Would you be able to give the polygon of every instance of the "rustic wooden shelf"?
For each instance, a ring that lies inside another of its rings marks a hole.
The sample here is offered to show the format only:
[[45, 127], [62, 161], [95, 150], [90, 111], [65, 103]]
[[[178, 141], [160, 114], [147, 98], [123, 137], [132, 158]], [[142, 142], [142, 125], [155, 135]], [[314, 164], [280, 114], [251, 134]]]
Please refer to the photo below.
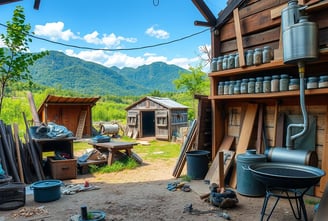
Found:
[[282, 60], [277, 60], [279, 61], [272, 61], [272, 62], [254, 66], [250, 66], [242, 68], [238, 68], [230, 69], [222, 71], [214, 72], [208, 74], [209, 77], [224, 77], [231, 76], [240, 75], [252, 72], [259, 72], [269, 70], [273, 70], [296, 66], [297, 65], [288, 65], [284, 64]]
[[[220, 71], [214, 72], [209, 73], [208, 76], [211, 77], [228, 77], [246, 74], [248, 73], [257, 72], [257, 73], [263, 71], [273, 70], [296, 67], [297, 69], [297, 64], [284, 64], [283, 60], [274, 60], [269, 63], [262, 64], [260, 65], [256, 65], [244, 67], [237, 68]], [[320, 52], [320, 61], [316, 61], [310, 63], [312, 64], [319, 63], [321, 63], [328, 60], [328, 49], [321, 49]]]
[[[275, 92], [267, 93], [263, 93], [249, 94], [245, 94], [225, 95], [221, 95], [211, 96], [208, 98], [215, 100], [223, 100], [230, 99], [228, 100], [241, 99], [258, 99], [275, 98], [288, 97], [299, 96], [299, 90], [296, 90], [292, 91]], [[315, 89], [305, 90], [305, 95], [308, 96], [319, 95], [328, 94], [328, 88], [317, 88], [319, 89]]]

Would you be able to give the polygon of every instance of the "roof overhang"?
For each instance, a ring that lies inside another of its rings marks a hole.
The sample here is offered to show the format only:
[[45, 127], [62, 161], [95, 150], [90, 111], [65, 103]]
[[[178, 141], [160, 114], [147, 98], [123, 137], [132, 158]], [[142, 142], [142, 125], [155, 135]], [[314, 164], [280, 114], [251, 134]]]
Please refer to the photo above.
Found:
[[55, 105], [81, 105], [94, 106], [96, 103], [101, 97], [68, 97], [60, 96], [48, 95], [43, 102], [38, 110], [38, 114], [39, 113], [46, 107], [44, 106]]

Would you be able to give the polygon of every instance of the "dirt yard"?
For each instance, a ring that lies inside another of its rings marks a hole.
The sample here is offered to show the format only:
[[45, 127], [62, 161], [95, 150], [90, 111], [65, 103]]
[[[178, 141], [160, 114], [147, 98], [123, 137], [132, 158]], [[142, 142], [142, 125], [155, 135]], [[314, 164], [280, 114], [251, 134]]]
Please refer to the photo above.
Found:
[[[190, 221], [195, 220], [228, 220], [219, 216], [223, 212], [229, 215], [230, 220], [235, 220], [252, 221], [260, 219], [260, 212], [263, 201], [262, 197], [253, 198], [237, 195], [239, 202], [236, 207], [231, 209], [221, 210], [200, 199], [199, 192], [206, 190], [209, 187], [202, 181], [190, 181], [191, 192], [184, 192], [180, 190], [174, 191], [167, 190], [167, 185], [178, 180], [171, 176], [176, 160], [171, 160], [157, 160], [153, 162], [144, 162], [144, 164], [136, 169], [112, 174], [106, 174], [94, 176], [90, 175], [79, 175], [77, 179], [64, 181], [65, 184], [83, 184], [86, 180], [91, 185], [99, 187], [100, 189], [81, 192], [71, 195], [62, 195], [60, 199], [52, 202], [44, 203], [38, 203], [34, 201], [33, 192], [26, 197], [26, 206], [15, 210], [0, 212], [0, 221], [9, 220], [33, 220], [56, 221], [67, 221], [76, 215], [75, 218], [79, 216], [81, 206], [87, 206], [88, 211], [100, 210], [106, 214], [106, 221], [135, 220], [173, 220], [186, 220]], [[270, 220], [273, 221], [287, 221], [296, 220], [286, 200], [280, 200]], [[30, 217], [19, 216], [19, 212], [23, 209], [31, 211], [37, 207], [41, 207], [36, 215], [32, 213]], [[309, 220], [313, 220], [314, 205], [307, 204], [307, 209]], [[193, 213], [184, 212], [185, 206], [192, 204]], [[311, 200], [320, 201], [317, 198], [309, 197]]]

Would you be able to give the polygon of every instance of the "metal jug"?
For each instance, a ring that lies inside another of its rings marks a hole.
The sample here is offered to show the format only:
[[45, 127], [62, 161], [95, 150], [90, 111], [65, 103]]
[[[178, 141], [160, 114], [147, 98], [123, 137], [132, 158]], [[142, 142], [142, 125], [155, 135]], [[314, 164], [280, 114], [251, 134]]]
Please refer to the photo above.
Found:
[[284, 31], [285, 30], [289, 27], [297, 23], [298, 23], [300, 15], [300, 10], [301, 8], [299, 4], [298, 6], [298, 0], [291, 0], [288, 2], [288, 6], [282, 10], [281, 15], [282, 30]]
[[299, 22], [287, 28], [283, 32], [283, 55], [284, 63], [295, 63], [299, 61], [312, 61], [318, 58], [318, 29], [317, 24], [313, 22], [309, 22], [307, 16], [302, 16], [299, 18]]

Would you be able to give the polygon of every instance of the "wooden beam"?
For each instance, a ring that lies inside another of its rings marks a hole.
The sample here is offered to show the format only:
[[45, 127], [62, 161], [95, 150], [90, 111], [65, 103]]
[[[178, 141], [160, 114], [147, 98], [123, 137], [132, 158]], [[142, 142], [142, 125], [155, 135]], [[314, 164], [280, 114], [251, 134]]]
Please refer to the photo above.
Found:
[[271, 12], [271, 19], [275, 19], [281, 17], [281, 14], [282, 10], [288, 6], [288, 3], [286, 3], [284, 4], [279, 6], [272, 9]]
[[224, 10], [220, 13], [219, 17], [216, 22], [216, 28], [220, 27], [225, 24], [228, 20], [230, 16], [231, 16], [234, 9], [239, 7], [245, 0], [232, 0]]
[[23, 171], [21, 155], [20, 148], [19, 135], [18, 124], [15, 123], [13, 126], [14, 126], [14, 137], [16, 150], [16, 154], [18, 166], [18, 168], [20, 179], [21, 182], [25, 183], [24, 179], [24, 175]]
[[274, 122], [274, 128], [273, 141], [272, 145], [275, 146], [276, 146], [277, 140], [276, 142], [277, 136], [277, 131], [278, 133], [277, 128], [278, 117], [279, 111], [279, 101], [276, 101], [274, 111], [274, 117], [273, 122], [274, 120], [273, 124]]
[[224, 153], [223, 151], [219, 151], [218, 156], [219, 168], [218, 172], [220, 173], [218, 173], [219, 179], [219, 186], [221, 189], [225, 187], [224, 182], [225, 177], [224, 174], [224, 163], [225, 165], [224, 158]]
[[312, 4], [310, 2], [306, 5], [312, 5], [310, 6], [305, 9], [307, 13], [308, 12], [312, 12], [322, 10], [328, 8], [328, 0], [321, 1], [317, 0], [318, 1], [313, 1]]
[[27, 92], [29, 93], [27, 94], [30, 107], [30, 108], [32, 115], [33, 121], [33, 125], [38, 126], [42, 125], [41, 124], [41, 122], [36, 108], [33, 96], [31, 92]]
[[[322, 156], [322, 162], [321, 169], [325, 171], [328, 171], [328, 161], [327, 163], [328, 157], [328, 115], [327, 113], [326, 115], [326, 120], [325, 137], [325, 142], [323, 147]], [[328, 174], [325, 175], [325, 176], [321, 178], [320, 183], [320, 191], [321, 193], [324, 192], [325, 186], [327, 185], [328, 179]], [[328, 106], [326, 106], [326, 114], [327, 112], [328, 110]]]
[[[215, 183], [220, 184], [220, 187], [224, 187], [224, 184], [220, 182], [224, 182], [225, 178], [227, 175], [234, 159], [235, 153], [236, 152], [228, 150], [224, 150], [218, 152], [209, 169], [204, 179], [205, 180], [209, 180], [211, 184], [212, 183]], [[223, 159], [221, 159], [221, 154], [223, 154]], [[223, 165], [224, 166], [220, 166], [222, 161]]]
[[258, 154], [262, 154], [263, 153], [262, 148], [262, 141], [264, 118], [264, 111], [263, 104], [260, 104], [258, 118], [258, 123], [257, 134], [256, 147], [256, 151]]
[[203, 0], [192, 0], [193, 3], [197, 8], [203, 16], [207, 21], [208, 23], [211, 27], [215, 26], [216, 22], [216, 18], [215, 17], [211, 11]]
[[[246, 111], [241, 130], [238, 143], [236, 149], [236, 157], [239, 154], [245, 153], [248, 148], [249, 143], [253, 129], [258, 107], [258, 104], [254, 104], [250, 103], [247, 106]], [[237, 184], [236, 170], [236, 166], [235, 166], [232, 173], [230, 183], [231, 188], [236, 188]]]
[[194, 21], [194, 25], [196, 26], [200, 26], [211, 27], [211, 24], [207, 22], [199, 21]]
[[224, 138], [225, 132], [225, 127], [222, 126], [225, 125], [224, 115], [223, 112], [224, 110], [221, 103], [214, 100], [211, 100], [212, 112], [212, 159], [214, 159], [217, 152], [218, 152], [219, 148], [219, 146]]
[[239, 63], [241, 67], [245, 67], [246, 66], [244, 53], [243, 40], [242, 41], [241, 26], [240, 24], [239, 11], [237, 7], [233, 12], [234, 22], [235, 26], [234, 24], [235, 29], [237, 45], [239, 57]]

